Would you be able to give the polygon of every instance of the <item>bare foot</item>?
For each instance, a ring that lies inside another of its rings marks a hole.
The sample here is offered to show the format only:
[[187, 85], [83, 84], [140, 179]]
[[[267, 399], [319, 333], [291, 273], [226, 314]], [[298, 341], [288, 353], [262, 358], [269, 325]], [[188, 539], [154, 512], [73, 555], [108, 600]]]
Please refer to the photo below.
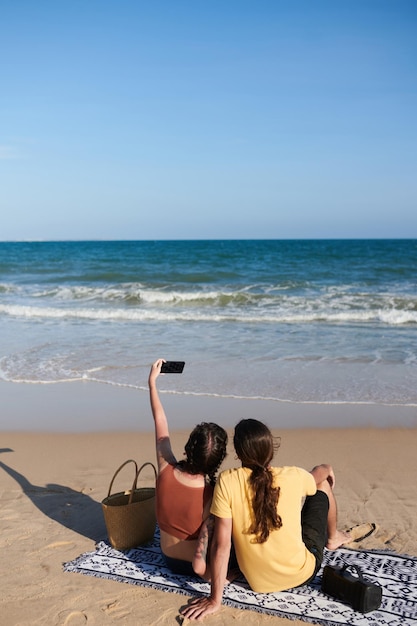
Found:
[[330, 550], [335, 550], [343, 545], [351, 542], [352, 538], [349, 532], [336, 531], [335, 535], [327, 540], [326, 547]]

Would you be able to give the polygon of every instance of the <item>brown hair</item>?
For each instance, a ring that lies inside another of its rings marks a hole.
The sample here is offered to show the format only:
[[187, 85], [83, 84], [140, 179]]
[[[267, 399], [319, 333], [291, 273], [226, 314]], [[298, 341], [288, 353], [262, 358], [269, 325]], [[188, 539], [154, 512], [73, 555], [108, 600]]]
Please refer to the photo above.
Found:
[[246, 419], [240, 421], [235, 428], [234, 439], [234, 445], [237, 455], [243, 466], [252, 470], [248, 480], [252, 494], [252, 507], [254, 520], [247, 532], [255, 535], [254, 543], [262, 543], [266, 541], [271, 531], [279, 529], [282, 525], [282, 521], [277, 511], [280, 488], [273, 486], [273, 475], [270, 469], [269, 465], [279, 444], [274, 442], [274, 438], [268, 427], [260, 421], [253, 419]]
[[216, 473], [225, 457], [228, 438], [226, 431], [217, 424], [203, 422], [195, 427], [191, 433], [185, 447], [185, 451], [186, 459], [178, 462], [177, 466], [181, 469], [191, 474], [202, 474], [208, 476], [212, 485], [216, 483]]

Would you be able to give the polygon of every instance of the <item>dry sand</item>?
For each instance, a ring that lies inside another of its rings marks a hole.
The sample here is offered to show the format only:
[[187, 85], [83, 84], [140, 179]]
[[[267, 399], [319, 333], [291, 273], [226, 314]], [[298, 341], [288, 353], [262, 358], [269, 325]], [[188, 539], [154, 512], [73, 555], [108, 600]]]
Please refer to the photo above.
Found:
[[[45, 414], [51, 410], [50, 390], [27, 391], [27, 387], [14, 385], [12, 396], [18, 387], [26, 400], [12, 403], [17, 421], [15, 430], [2, 430], [0, 444], [0, 512], [1, 582], [0, 621], [3, 626], [105, 625], [148, 626], [182, 624], [179, 610], [188, 597], [62, 571], [63, 563], [94, 549], [95, 541], [107, 536], [100, 503], [106, 495], [111, 478], [119, 465], [128, 458], [134, 458], [140, 463], [155, 460], [153, 437], [148, 421], [127, 432], [123, 430], [89, 433], [85, 422], [87, 412], [105, 413], [110, 409], [101, 395], [86, 405], [82, 432], [31, 432], [23, 430], [16, 406], [36, 412], [41, 405]], [[331, 463], [336, 471], [336, 494], [339, 506], [339, 524], [342, 529], [363, 522], [377, 522], [378, 532], [363, 542], [361, 547], [391, 549], [399, 553], [417, 555], [417, 458], [417, 428], [341, 428], [341, 423], [349, 424], [349, 412], [362, 414], [364, 424], [372, 423], [374, 413], [368, 407], [347, 407], [337, 428], [274, 429], [283, 438], [276, 462], [280, 464], [295, 464], [309, 469], [319, 462]], [[215, 402], [209, 399], [183, 399], [163, 398], [169, 417], [171, 405], [186, 413], [204, 406], [197, 419], [189, 415], [192, 424], [200, 421], [201, 413], [227, 414], [230, 427], [242, 417], [242, 404]], [[206, 619], [204, 623], [220, 626], [234, 624], [291, 624], [300, 626], [304, 623], [224, 607], [219, 613]], [[172, 433], [174, 450], [180, 457], [189, 429]], [[250, 405], [253, 416], [262, 419], [266, 405], [261, 400]], [[125, 488], [131, 477], [122, 475], [114, 489]], [[231, 447], [223, 468], [236, 465]], [[140, 483], [144, 485], [153, 483], [149, 473]], [[306, 415], [307, 407], [297, 406], [299, 415]], [[61, 414], [70, 411], [64, 400]], [[149, 410], [143, 405], [140, 410], [150, 416]]]

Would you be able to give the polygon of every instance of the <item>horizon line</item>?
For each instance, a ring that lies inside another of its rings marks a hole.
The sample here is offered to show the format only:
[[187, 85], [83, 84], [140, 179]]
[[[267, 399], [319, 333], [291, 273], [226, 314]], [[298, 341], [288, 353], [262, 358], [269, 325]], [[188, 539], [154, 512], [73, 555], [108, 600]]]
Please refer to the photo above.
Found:
[[174, 238], [115, 238], [74, 238], [62, 239], [58, 238], [44, 239], [37, 238], [35, 239], [26, 238], [22, 239], [0, 239], [0, 243], [86, 243], [147, 242], [182, 242], [201, 241], [199, 242], [220, 241], [396, 241], [400, 240], [407, 241], [417, 240], [417, 236], [412, 237], [406, 236], [390, 237], [378, 236], [366, 236], [362, 237], [356, 236], [350, 237], [255, 237], [235, 237], [237, 238], [225, 237], [201, 238], [200, 237]]

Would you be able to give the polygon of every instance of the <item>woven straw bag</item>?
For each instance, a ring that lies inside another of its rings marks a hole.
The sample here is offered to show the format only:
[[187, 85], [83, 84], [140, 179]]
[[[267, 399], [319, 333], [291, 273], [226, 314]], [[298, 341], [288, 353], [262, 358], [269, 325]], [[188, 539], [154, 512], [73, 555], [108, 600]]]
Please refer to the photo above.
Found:
[[[151, 462], [144, 463], [139, 470], [136, 461], [129, 459], [116, 470], [109, 487], [108, 496], [102, 500], [102, 508], [110, 544], [117, 550], [127, 550], [148, 542], [153, 539], [156, 527], [156, 512], [155, 507], [156, 487], [146, 487], [136, 488], [139, 475], [144, 468], [149, 465], [153, 468], [156, 482], [156, 468]], [[135, 474], [132, 488], [126, 491], [113, 494], [111, 492], [115, 478], [124, 466], [132, 462], [135, 467]]]

